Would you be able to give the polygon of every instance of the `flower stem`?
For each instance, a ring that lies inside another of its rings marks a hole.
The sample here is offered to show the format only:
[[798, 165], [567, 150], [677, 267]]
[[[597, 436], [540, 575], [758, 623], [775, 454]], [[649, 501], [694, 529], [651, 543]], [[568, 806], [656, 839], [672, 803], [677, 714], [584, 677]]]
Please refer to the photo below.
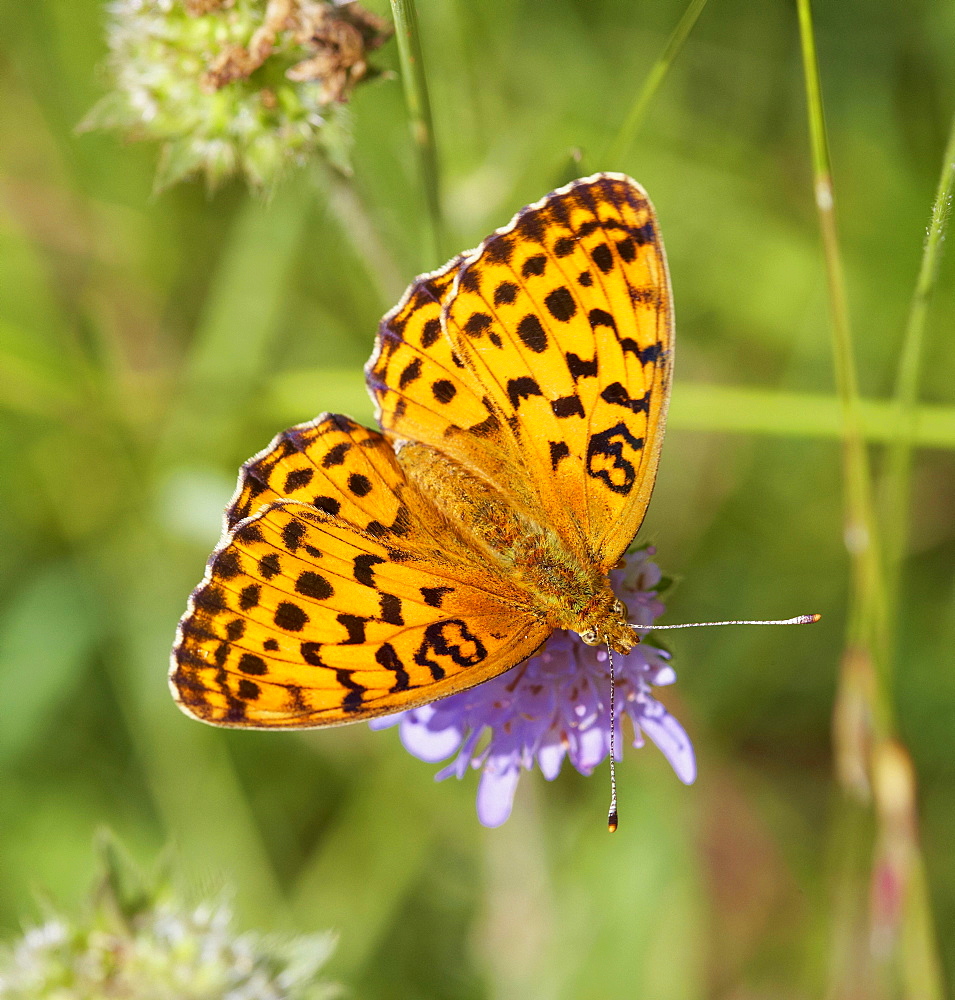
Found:
[[429, 221], [430, 255], [429, 263], [435, 267], [444, 257], [444, 228], [440, 195], [440, 177], [431, 108], [424, 67], [414, 0], [390, 0], [395, 23], [405, 98], [413, 141], [417, 150]]
[[635, 98], [624, 123], [606, 151], [604, 160], [613, 169], [623, 163], [643, 122], [647, 108], [707, 3], [707, 0], [691, 0], [663, 50], [650, 71]]
[[[872, 487], [861, 416], [848, 307], [835, 218], [835, 201], [809, 0], [797, 0], [816, 200], [826, 266], [835, 370], [843, 417], [843, 466], [846, 514], [846, 542], [853, 568], [847, 640], [834, 712], [834, 750], [843, 789], [863, 801], [870, 795], [874, 803], [877, 832], [868, 890], [848, 873], [850, 895], [870, 896], [866, 926], [856, 926], [850, 910], [836, 932], [845, 941], [879, 938], [894, 969], [887, 968], [868, 950], [871, 973], [886, 982], [896, 976], [905, 984], [905, 995], [941, 999], [943, 991], [918, 838], [915, 773], [904, 747], [894, 735], [893, 708], [888, 686], [889, 636], [886, 584], [872, 499]], [[900, 902], [889, 911], [876, 905], [881, 885], [895, 884]], [[851, 981], [836, 973], [845, 983], [831, 983], [834, 995]]]
[[849, 644], [868, 646], [872, 651], [885, 649], [886, 618], [880, 554], [873, 508], [870, 470], [865, 447], [848, 305], [835, 216], [835, 200], [809, 0], [797, 0], [814, 178], [814, 188], [826, 268], [835, 374], [843, 419], [843, 469], [845, 488], [845, 541], [852, 557], [855, 596], [849, 620]]
[[910, 497], [912, 454], [919, 423], [918, 400], [924, 338], [929, 302], [937, 277], [946, 225], [955, 186], [955, 118], [953, 118], [916, 284], [905, 331], [895, 391], [896, 421], [896, 437], [888, 451], [884, 490], [885, 529], [890, 612], [894, 613], [897, 604], [902, 564], [907, 540], [907, 519]]

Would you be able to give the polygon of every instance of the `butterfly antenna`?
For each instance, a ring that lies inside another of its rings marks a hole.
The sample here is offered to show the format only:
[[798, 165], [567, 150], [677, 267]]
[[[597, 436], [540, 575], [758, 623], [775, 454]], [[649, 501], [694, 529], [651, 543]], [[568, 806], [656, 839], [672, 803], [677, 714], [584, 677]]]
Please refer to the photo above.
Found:
[[610, 714], [610, 769], [611, 799], [608, 817], [608, 830], [612, 833], [616, 831], [618, 826], [617, 797], [615, 774], [615, 707], [614, 702], [615, 682], [612, 650], [608, 643], [607, 647], [610, 673], [610, 698], [609, 702]]
[[821, 614], [806, 614], [783, 620], [737, 620], [660, 625], [646, 626], [632, 626], [636, 628], [647, 628], [655, 631], [659, 630], [734, 625], [794, 625], [814, 623], [821, 619]]

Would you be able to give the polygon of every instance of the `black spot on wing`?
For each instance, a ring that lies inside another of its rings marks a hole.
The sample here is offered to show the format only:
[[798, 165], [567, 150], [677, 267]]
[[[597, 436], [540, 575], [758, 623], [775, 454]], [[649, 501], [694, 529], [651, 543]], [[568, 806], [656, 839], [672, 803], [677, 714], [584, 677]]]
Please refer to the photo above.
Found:
[[336, 681], [348, 691], [341, 704], [342, 709], [347, 712], [356, 712], [361, 709], [367, 690], [365, 686], [354, 680], [349, 670], [339, 669], [336, 673]]
[[544, 213], [539, 210], [525, 210], [518, 220], [515, 231], [525, 239], [543, 245], [546, 229], [546, 221], [544, 217]]
[[[498, 433], [500, 429], [500, 421], [492, 414], [482, 421], [467, 428], [467, 432], [478, 437], [483, 438], [491, 437]], [[453, 427], [448, 429], [453, 432]]]
[[441, 332], [440, 321], [436, 318], [430, 318], [425, 323], [422, 330], [421, 339], [421, 346], [426, 349], [430, 348], [439, 339]]
[[276, 625], [286, 631], [300, 632], [309, 621], [309, 617], [299, 605], [288, 601], [283, 601], [278, 604], [272, 620]]
[[654, 363], [666, 355], [660, 342], [655, 342], [642, 349], [639, 346], [636, 341], [631, 338], [623, 338], [620, 342], [621, 349], [625, 353], [630, 353], [636, 356], [642, 365], [646, 365], [650, 363]]
[[588, 475], [602, 482], [615, 493], [626, 495], [630, 493], [636, 481], [636, 467], [634, 463], [638, 462], [644, 445], [643, 439], [635, 437], [623, 422], [593, 435], [588, 442], [587, 462], [586, 467]]
[[365, 627], [367, 623], [367, 619], [363, 617], [345, 613], [337, 615], [337, 621], [346, 629], [347, 637], [342, 643], [346, 645], [351, 644], [363, 644], [365, 641]]
[[511, 239], [505, 236], [494, 236], [485, 244], [484, 254], [486, 258], [490, 263], [501, 264], [505, 264], [509, 263], [513, 252], [513, 243]]
[[568, 322], [577, 313], [577, 306], [572, 294], [565, 286], [559, 286], [550, 292], [545, 299], [545, 304], [548, 310], [554, 318], [561, 322]]
[[260, 657], [251, 653], [243, 653], [238, 662], [238, 668], [245, 673], [257, 676], [261, 676], [267, 674], [268, 668], [264, 660]]
[[596, 377], [598, 373], [598, 361], [596, 357], [591, 360], [583, 359], [572, 352], [567, 352], [565, 356], [568, 369], [576, 384], [581, 378], [588, 377]]
[[420, 377], [422, 365], [421, 358], [416, 357], [405, 366], [400, 375], [398, 384], [401, 391], [406, 388]]
[[384, 593], [379, 594], [380, 606], [380, 614], [381, 620], [387, 623], [400, 626], [405, 624], [402, 613], [402, 603], [400, 598], [395, 595]]
[[226, 549], [216, 556], [213, 566], [213, 574], [217, 577], [224, 579], [232, 579], [242, 573], [242, 566], [240, 558], [237, 552], [231, 549]]
[[267, 582], [281, 573], [281, 565], [278, 553], [271, 552], [261, 558], [258, 562], [258, 571]]
[[627, 388], [617, 381], [605, 387], [600, 397], [603, 401], [626, 408], [634, 413], [648, 412], [651, 391], [647, 390], [643, 396], [635, 399], [630, 396]]
[[481, 312], [474, 312], [464, 324], [463, 329], [466, 334], [475, 339], [481, 337], [492, 325], [492, 319], [488, 314]]
[[565, 236], [560, 238], [554, 243], [553, 250], [554, 255], [559, 258], [563, 258], [573, 253], [575, 245], [574, 238]]
[[364, 497], [371, 491], [372, 487], [371, 481], [365, 475], [358, 473], [349, 474], [348, 485], [349, 490], [357, 497]]
[[239, 596], [239, 606], [240, 610], [246, 611], [257, 606], [259, 602], [261, 589], [259, 584], [250, 584], [243, 588]]
[[543, 274], [545, 270], [547, 262], [546, 256], [542, 254], [538, 254], [530, 257], [523, 263], [521, 270], [522, 277], [526, 279], [532, 276], [539, 276]]
[[432, 385], [432, 394], [437, 401], [443, 404], [449, 403], [456, 395], [457, 389], [453, 382], [446, 379], [441, 379], [435, 381]]
[[282, 528], [282, 534], [283, 542], [289, 551], [293, 553], [296, 552], [307, 530], [304, 524], [297, 520], [292, 519]]
[[308, 468], [292, 470], [286, 477], [283, 490], [285, 494], [291, 493], [308, 485], [311, 481], [315, 470]]
[[452, 587], [439, 586], [437, 587], [421, 587], [420, 591], [426, 604], [435, 608], [440, 608], [445, 595], [454, 591]]
[[340, 465], [343, 463], [345, 455], [351, 447], [351, 442], [339, 442], [330, 449], [325, 455], [322, 460], [322, 466], [326, 469]]
[[627, 262], [632, 262], [636, 256], [636, 245], [634, 241], [631, 237], [627, 237], [622, 240], [615, 243], [616, 248], [622, 259]]
[[378, 556], [371, 554], [361, 554], [355, 557], [353, 574], [356, 581], [367, 587], [374, 588], [376, 585], [373, 573], [373, 567], [378, 564], [384, 564], [386, 560]]
[[320, 574], [312, 571], [303, 571], [296, 580], [295, 588], [297, 592], [311, 599], [319, 601], [328, 600], [334, 593], [334, 589], [327, 579]]
[[391, 694], [409, 689], [410, 684], [410, 678], [393, 645], [389, 643], [384, 643], [376, 650], [375, 660], [382, 667], [395, 673], [396, 679], [390, 690]]
[[264, 537], [258, 524], [254, 523], [249, 523], [242, 526], [235, 531], [233, 537], [240, 541], [252, 544], [261, 543], [264, 541]]
[[531, 350], [536, 353], [542, 353], [547, 350], [548, 342], [547, 336], [537, 316], [530, 312], [522, 318], [518, 325], [518, 334], [522, 342]]
[[324, 495], [318, 495], [313, 500], [313, 506], [319, 510], [334, 516], [339, 513], [341, 506], [340, 501], [332, 497]]
[[541, 396], [543, 395], [537, 382], [532, 377], [526, 376], [522, 376], [517, 378], [508, 380], [507, 391], [511, 406], [515, 409], [519, 407], [521, 400], [534, 396]]
[[502, 281], [495, 290], [493, 299], [495, 307], [502, 305], [511, 305], [516, 299], [518, 291], [518, 287], [515, 283], [508, 281]]
[[612, 252], [606, 243], [600, 243], [592, 250], [591, 255], [601, 272], [606, 273], [613, 269], [614, 265], [613, 256]]
[[549, 442], [550, 452], [550, 457], [552, 468], [555, 471], [561, 459], [569, 456], [569, 448], [565, 441], [559, 442]]
[[300, 651], [302, 657], [305, 662], [312, 666], [322, 667], [326, 666], [321, 656], [321, 644], [313, 641], [301, 642]]
[[460, 284], [463, 289], [472, 293], [479, 293], [481, 276], [477, 268], [471, 267], [461, 272]]
[[565, 418], [576, 415], [582, 417], [586, 415], [580, 398], [576, 394], [572, 394], [567, 396], [558, 398], [551, 401], [551, 405], [552, 411], [557, 418]]
[[486, 659], [487, 651], [480, 639], [471, 633], [464, 621], [455, 619], [432, 623], [426, 627], [423, 641], [413, 657], [416, 663], [429, 669], [434, 680], [439, 680], [446, 676], [447, 668], [437, 660], [445, 659], [458, 668], [464, 668], [476, 665]]
[[246, 701], [255, 701], [260, 695], [261, 691], [259, 685], [252, 681], [246, 678], [240, 678], [237, 688], [238, 697]]
[[598, 308], [593, 308], [588, 314], [588, 318], [591, 326], [594, 330], [599, 326], [604, 326], [608, 327], [616, 332], [617, 328], [613, 315], [605, 310]]

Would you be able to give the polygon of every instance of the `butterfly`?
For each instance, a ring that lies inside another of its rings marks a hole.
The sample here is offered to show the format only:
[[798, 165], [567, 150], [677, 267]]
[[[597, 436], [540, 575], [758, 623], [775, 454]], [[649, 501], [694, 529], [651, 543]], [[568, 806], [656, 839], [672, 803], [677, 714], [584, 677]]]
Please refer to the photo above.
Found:
[[672, 299], [666, 261], [654, 210], [640, 184], [621, 174], [601, 173], [569, 183], [525, 208], [471, 251], [416, 279], [381, 323], [366, 375], [381, 431], [329, 412], [285, 431], [242, 467], [220, 541], [178, 627], [170, 674], [171, 691], [184, 712], [210, 724], [254, 728], [307, 728], [352, 722], [415, 707], [488, 680], [529, 658], [556, 628], [577, 632], [584, 641], [627, 653], [638, 638], [607, 578], [640, 528], [655, 484], [670, 390], [674, 344]]

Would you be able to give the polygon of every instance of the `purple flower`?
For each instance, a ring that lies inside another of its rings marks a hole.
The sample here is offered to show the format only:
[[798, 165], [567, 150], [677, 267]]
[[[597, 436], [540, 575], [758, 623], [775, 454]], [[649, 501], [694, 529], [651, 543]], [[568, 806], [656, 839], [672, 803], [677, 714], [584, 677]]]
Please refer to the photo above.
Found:
[[[477, 798], [477, 813], [483, 826], [498, 827], [509, 817], [521, 769], [531, 770], [536, 762], [547, 781], [556, 778], [566, 756], [579, 772], [588, 776], [609, 754], [610, 739], [608, 654], [606, 648], [586, 646], [576, 635], [561, 630], [552, 635], [538, 654], [490, 681], [431, 704], [373, 721], [372, 728], [381, 729], [397, 724], [404, 747], [420, 759], [435, 763], [457, 754], [436, 776], [438, 781], [453, 775], [462, 778], [469, 766], [482, 771]], [[644, 746], [644, 734], [663, 752], [681, 781], [690, 785], [696, 778], [696, 765], [692, 744], [682, 727], [651, 694], [651, 685], [669, 685], [677, 679], [667, 652], [642, 642], [627, 655], [615, 654], [616, 760], [622, 759], [621, 716], [629, 715], [634, 729], [634, 747]], [[628, 556], [626, 567], [610, 574], [616, 594], [628, 605], [633, 623], [648, 627], [665, 609], [657, 594], [662, 574], [650, 557], [656, 550], [647, 547]]]

